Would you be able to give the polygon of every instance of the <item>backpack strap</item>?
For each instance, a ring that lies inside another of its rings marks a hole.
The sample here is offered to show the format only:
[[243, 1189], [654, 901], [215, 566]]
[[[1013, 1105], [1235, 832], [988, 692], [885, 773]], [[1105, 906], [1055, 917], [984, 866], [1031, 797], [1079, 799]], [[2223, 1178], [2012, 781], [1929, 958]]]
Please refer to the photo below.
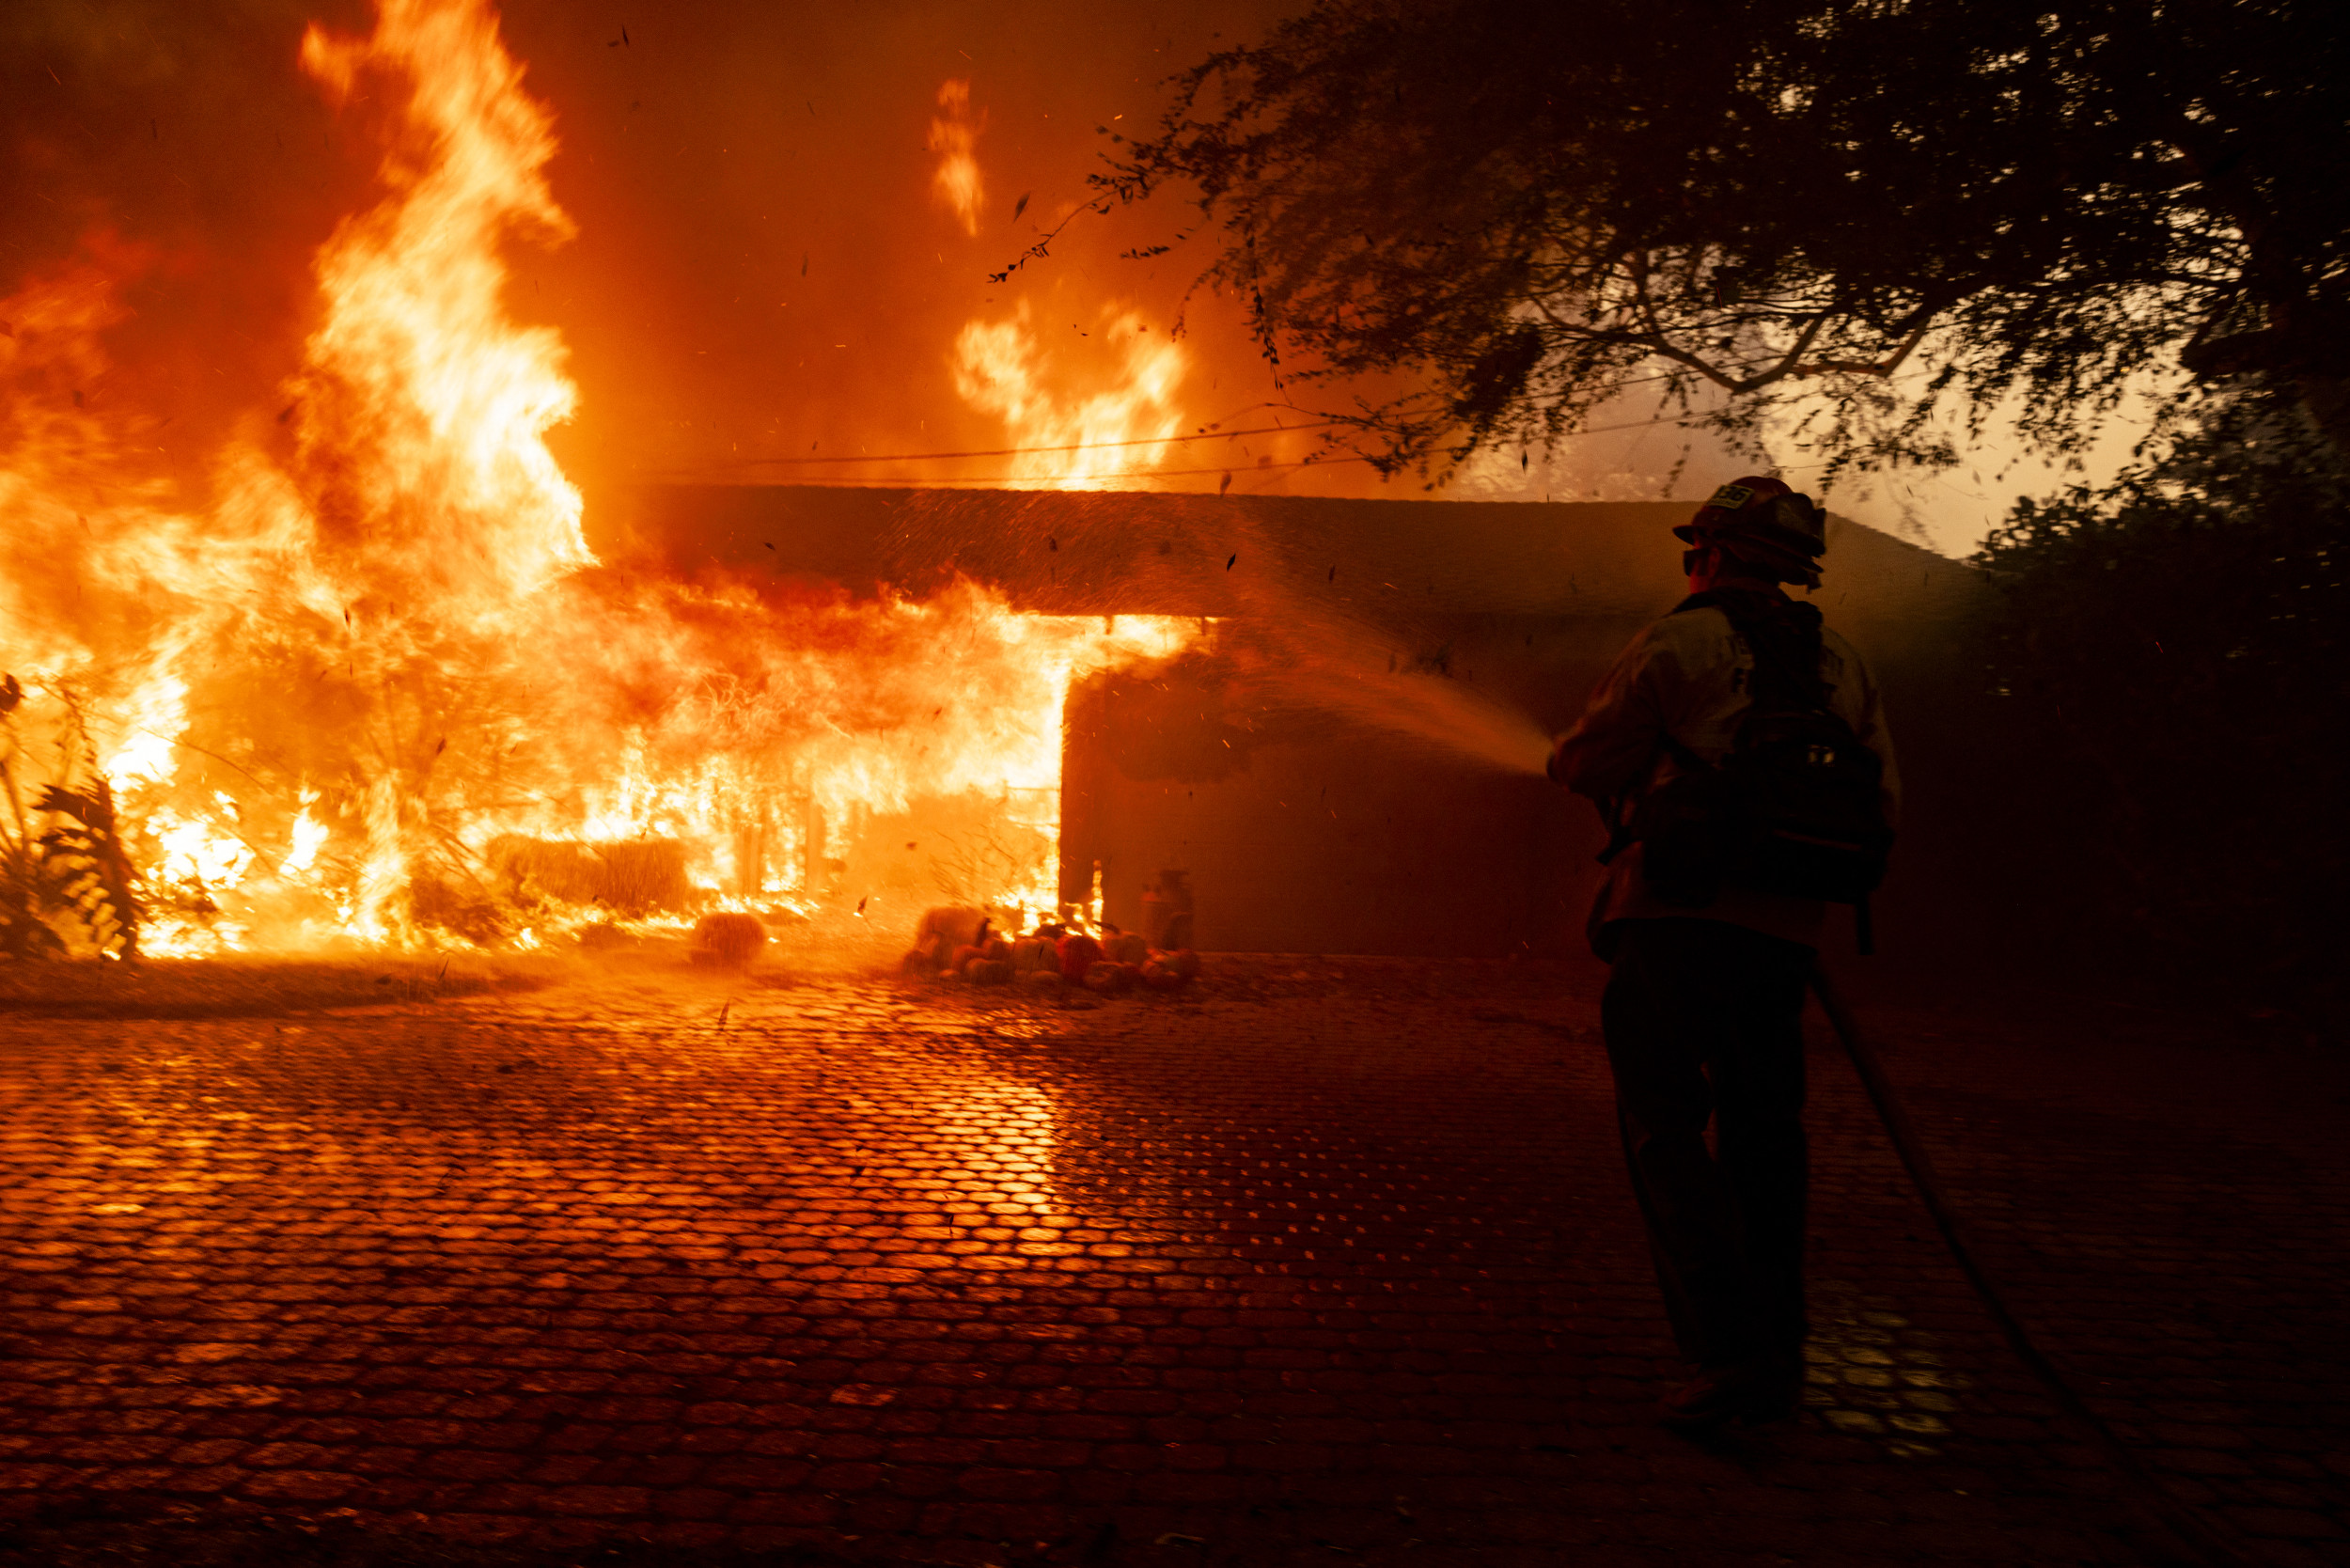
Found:
[[1765, 710], [1830, 713], [1832, 686], [1820, 676], [1823, 619], [1815, 605], [1749, 589], [1717, 588], [1689, 596], [1670, 613], [1711, 607], [1720, 610], [1754, 658], [1749, 707], [1740, 729]]

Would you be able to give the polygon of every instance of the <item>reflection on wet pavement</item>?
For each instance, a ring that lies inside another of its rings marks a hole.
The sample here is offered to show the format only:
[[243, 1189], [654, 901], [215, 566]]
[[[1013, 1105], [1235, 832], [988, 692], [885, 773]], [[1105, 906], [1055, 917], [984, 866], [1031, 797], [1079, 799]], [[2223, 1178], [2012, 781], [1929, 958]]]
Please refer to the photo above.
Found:
[[2049, 1477], [2064, 1448], [1919, 1224], [1855, 1098], [1822, 1070], [1811, 1390], [1799, 1422], [1709, 1449], [1667, 1437], [1650, 1418], [1672, 1362], [1619, 1161], [1592, 1001], [1542, 972], [1357, 961], [1236, 973], [1222, 991], [1093, 1007], [852, 981], [776, 984], [624, 975], [548, 992], [280, 1021], [0, 1021], [7, 1311], [0, 1351], [0, 1510], [58, 1497], [181, 1500], [337, 1514], [373, 1529], [554, 1545], [616, 1533], [685, 1544], [791, 1545], [919, 1560], [1556, 1562], [1568, 1545], [1685, 1563], [1713, 1552], [2005, 1560], [2111, 1558], [2110, 1516]]

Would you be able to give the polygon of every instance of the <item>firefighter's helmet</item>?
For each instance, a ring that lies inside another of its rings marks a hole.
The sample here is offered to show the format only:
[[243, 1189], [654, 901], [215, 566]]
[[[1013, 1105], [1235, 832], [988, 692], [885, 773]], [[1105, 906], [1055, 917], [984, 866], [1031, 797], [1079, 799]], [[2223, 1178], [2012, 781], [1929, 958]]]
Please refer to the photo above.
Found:
[[1748, 476], [1721, 486], [1685, 525], [1675, 527], [1674, 534], [1693, 547], [1684, 557], [1684, 569], [1695, 570], [1700, 556], [1708, 550], [1718, 550], [1750, 572], [1776, 581], [1819, 586], [1818, 557], [1825, 552], [1825, 514], [1812, 501], [1776, 478]]

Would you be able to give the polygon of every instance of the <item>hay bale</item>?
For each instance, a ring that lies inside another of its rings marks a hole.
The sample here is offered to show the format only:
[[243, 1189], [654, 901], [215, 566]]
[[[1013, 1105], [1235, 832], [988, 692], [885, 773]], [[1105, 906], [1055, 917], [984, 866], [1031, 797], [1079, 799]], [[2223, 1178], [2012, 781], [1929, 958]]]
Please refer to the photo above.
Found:
[[987, 910], [967, 906], [937, 906], [925, 911], [918, 923], [915, 939], [916, 947], [932, 947], [944, 942], [948, 955], [957, 948], [979, 943], [991, 918]]
[[[598, 866], [599, 884], [595, 901], [614, 910], [631, 914], [684, 907], [693, 898], [684, 843], [677, 840], [647, 839], [598, 844], [592, 847]], [[757, 924], [756, 917], [743, 915], [742, 918]]]
[[685, 907], [692, 900], [685, 846], [676, 839], [645, 839], [595, 844], [502, 834], [486, 845], [485, 857], [509, 899], [519, 902], [541, 901], [564, 904], [599, 904], [625, 917]]
[[1008, 963], [985, 959], [977, 959], [968, 964], [964, 970], [966, 978], [975, 985], [994, 986], [1010, 983], [1012, 970]]
[[1041, 993], [1060, 991], [1066, 983], [1057, 966], [1042, 967], [1020, 974], [1017, 978], [1022, 987]]
[[1049, 968], [1058, 978], [1058, 958], [1056, 941], [1027, 936], [1010, 946], [1010, 961], [1015, 972], [1024, 975]]
[[540, 899], [560, 903], [588, 904], [595, 902], [599, 888], [599, 866], [588, 846], [575, 841], [540, 839], [519, 835], [502, 835], [493, 839], [485, 848], [484, 858], [510, 898], [520, 901]]
[[1144, 937], [1137, 933], [1127, 933], [1112, 935], [1104, 942], [1104, 954], [1119, 963], [1140, 966], [1148, 961], [1151, 955], [1151, 949]]
[[1179, 991], [1189, 983], [1190, 977], [1176, 970], [1154, 957], [1152, 961], [1142, 966], [1139, 973], [1140, 981], [1145, 988], [1163, 993]]
[[738, 967], [748, 964], [767, 939], [765, 929], [756, 917], [733, 911], [705, 915], [696, 925], [693, 934], [693, 954], [697, 961]]

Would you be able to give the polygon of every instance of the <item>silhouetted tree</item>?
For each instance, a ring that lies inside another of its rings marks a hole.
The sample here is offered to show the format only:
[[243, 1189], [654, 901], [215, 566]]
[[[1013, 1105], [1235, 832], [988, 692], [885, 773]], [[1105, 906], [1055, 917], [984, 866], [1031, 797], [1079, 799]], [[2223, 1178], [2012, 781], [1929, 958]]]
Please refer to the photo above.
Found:
[[2350, 687], [2350, 475], [2299, 411], [2247, 398], [2215, 404], [2202, 423], [2102, 491], [2078, 486], [2047, 501], [2022, 503], [1977, 558], [1994, 571], [2006, 604], [1990, 652], [1993, 688], [2017, 704], [2010, 737], [2044, 735], [2012, 780], [2062, 833], [2029, 874], [2061, 888], [2067, 907], [2151, 957], [2347, 1022], [2341, 954], [2349, 944], [2350, 752], [2339, 735]]
[[1216, 227], [1212, 278], [1243, 291], [1267, 353], [1336, 379], [1403, 372], [1415, 391], [1359, 409], [1384, 467], [1440, 468], [1481, 445], [1536, 442], [1572, 431], [1595, 404], [1645, 384], [1733, 434], [1795, 393], [1812, 393], [1808, 431], [1839, 463], [1950, 459], [1936, 407], [1980, 416], [2011, 397], [2026, 435], [2058, 451], [2078, 446], [2140, 371], [2178, 365], [2199, 377], [2289, 386], [2336, 445], [2350, 446], [2350, 253], [2343, 237], [2350, 208], [2350, 9], [2326, 0], [1608, 0], [1540, 7], [1482, 0], [1327, 0], [1255, 45], [1218, 53], [1187, 73], [1159, 133], [1123, 148], [1099, 183], [1113, 199], [1188, 189]]

